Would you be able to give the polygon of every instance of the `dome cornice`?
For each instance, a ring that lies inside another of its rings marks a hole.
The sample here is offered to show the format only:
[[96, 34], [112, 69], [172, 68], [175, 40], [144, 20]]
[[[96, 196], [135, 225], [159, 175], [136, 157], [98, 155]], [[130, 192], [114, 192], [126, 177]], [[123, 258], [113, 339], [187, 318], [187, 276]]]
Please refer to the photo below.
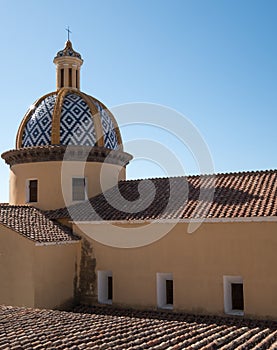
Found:
[[11, 166], [18, 164], [39, 162], [56, 161], [71, 161], [94, 162], [106, 163], [119, 165], [124, 167], [131, 161], [132, 157], [129, 153], [124, 152], [120, 150], [113, 150], [102, 147], [73, 146], [50, 145], [52, 146], [43, 146], [24, 148], [4, 152], [1, 156], [5, 161], [5, 162]]

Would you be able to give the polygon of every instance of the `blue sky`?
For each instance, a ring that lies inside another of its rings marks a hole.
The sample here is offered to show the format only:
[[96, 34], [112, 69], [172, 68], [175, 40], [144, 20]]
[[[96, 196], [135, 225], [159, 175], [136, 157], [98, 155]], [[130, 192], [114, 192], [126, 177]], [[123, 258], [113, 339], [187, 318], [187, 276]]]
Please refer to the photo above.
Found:
[[[66, 38], [65, 26], [69, 25], [72, 31], [71, 38], [75, 49], [81, 53], [84, 60], [81, 89], [101, 100], [109, 107], [131, 102], [146, 102], [164, 105], [177, 110], [192, 121], [209, 147], [216, 172], [225, 172], [276, 168], [277, 90], [277, 0], [149, 0], [63, 1], [0, 0], [1, 72], [1, 152], [14, 148], [16, 131], [28, 107], [40, 96], [55, 89], [55, 68], [52, 61], [57, 51], [63, 48]], [[180, 156], [187, 174], [197, 173], [197, 169], [186, 149], [170, 136], [143, 126], [122, 129], [124, 141], [138, 137], [164, 142]], [[130, 178], [164, 176], [161, 168], [153, 163], [134, 162], [127, 172]], [[1, 180], [0, 201], [8, 201], [8, 182], [9, 170], [2, 160], [0, 167]]]

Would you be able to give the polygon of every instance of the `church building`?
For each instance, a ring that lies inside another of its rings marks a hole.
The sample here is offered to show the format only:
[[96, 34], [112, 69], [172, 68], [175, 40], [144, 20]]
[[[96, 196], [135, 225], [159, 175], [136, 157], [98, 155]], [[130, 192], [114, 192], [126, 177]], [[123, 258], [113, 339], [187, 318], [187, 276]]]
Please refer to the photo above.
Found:
[[35, 308], [66, 309], [75, 304], [105, 304], [142, 309], [163, 309], [197, 314], [234, 315], [245, 317], [277, 319], [277, 275], [277, 170], [260, 171], [162, 178], [154, 178], [147, 181], [126, 179], [126, 168], [133, 157], [124, 150], [120, 130], [115, 117], [103, 103], [80, 90], [81, 67], [84, 61], [68, 39], [63, 50], [58, 52], [54, 59], [56, 67], [56, 90], [38, 98], [25, 114], [17, 131], [15, 149], [4, 152], [1, 156], [10, 168], [9, 203], [0, 204], [0, 304]]

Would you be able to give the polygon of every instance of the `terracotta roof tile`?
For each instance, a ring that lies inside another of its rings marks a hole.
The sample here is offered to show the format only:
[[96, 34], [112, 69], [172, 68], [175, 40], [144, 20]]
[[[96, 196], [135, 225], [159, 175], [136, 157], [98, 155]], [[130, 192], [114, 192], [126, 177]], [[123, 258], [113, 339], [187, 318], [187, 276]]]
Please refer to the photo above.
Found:
[[0, 349], [116, 349], [120, 350], [127, 349], [197, 349], [201, 350], [222, 349], [261, 349], [265, 350], [276, 349], [277, 341], [277, 322], [271, 321], [260, 321], [232, 318], [227, 318], [212, 316], [197, 316], [168, 312], [146, 311], [138, 311], [127, 309], [119, 309], [108, 307], [78, 307], [72, 312], [65, 312], [49, 310], [28, 309], [19, 307], [0, 306]]
[[1, 224], [15, 231], [33, 241], [40, 243], [74, 241], [79, 239], [71, 233], [70, 229], [52, 221], [42, 212], [34, 207], [25, 205], [17, 206], [5, 204], [0, 204], [0, 224]]
[[145, 180], [135, 180], [121, 181], [118, 186], [112, 188], [104, 193], [92, 198], [88, 201], [65, 208], [46, 212], [48, 216], [53, 219], [71, 217], [76, 221], [121, 220], [181, 219], [200, 218], [231, 218], [254, 217], [270, 217], [277, 216], [277, 170], [246, 172], [211, 175], [164, 178], [157, 178]]

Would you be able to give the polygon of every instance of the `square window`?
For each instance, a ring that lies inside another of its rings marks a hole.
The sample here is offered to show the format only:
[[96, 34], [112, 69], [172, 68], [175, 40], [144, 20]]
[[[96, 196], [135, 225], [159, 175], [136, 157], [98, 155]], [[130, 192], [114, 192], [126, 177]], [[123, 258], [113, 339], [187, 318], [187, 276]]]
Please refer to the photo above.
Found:
[[112, 271], [98, 271], [97, 276], [98, 274], [98, 281], [97, 279], [98, 289], [98, 302], [104, 304], [112, 304], [113, 294], [113, 282]]
[[243, 280], [241, 276], [224, 276], [223, 278], [224, 290], [224, 310], [226, 314], [237, 315], [241, 316], [244, 315], [244, 289]]
[[160, 308], [169, 309], [173, 309], [174, 298], [173, 277], [172, 273], [157, 273], [157, 306]]
[[173, 305], [173, 280], [166, 280], [166, 304], [171, 305]]
[[81, 201], [85, 200], [87, 196], [85, 195], [87, 194], [86, 187], [86, 179], [84, 178], [72, 178], [72, 200], [75, 201]]
[[112, 300], [113, 298], [113, 280], [112, 276], [108, 276], [108, 300]]
[[243, 290], [243, 284], [241, 283], [231, 283], [232, 304], [232, 309], [235, 310], [244, 310]]
[[38, 181], [37, 179], [33, 179], [31, 180], [27, 180], [26, 202], [29, 203], [33, 203], [38, 201]]

